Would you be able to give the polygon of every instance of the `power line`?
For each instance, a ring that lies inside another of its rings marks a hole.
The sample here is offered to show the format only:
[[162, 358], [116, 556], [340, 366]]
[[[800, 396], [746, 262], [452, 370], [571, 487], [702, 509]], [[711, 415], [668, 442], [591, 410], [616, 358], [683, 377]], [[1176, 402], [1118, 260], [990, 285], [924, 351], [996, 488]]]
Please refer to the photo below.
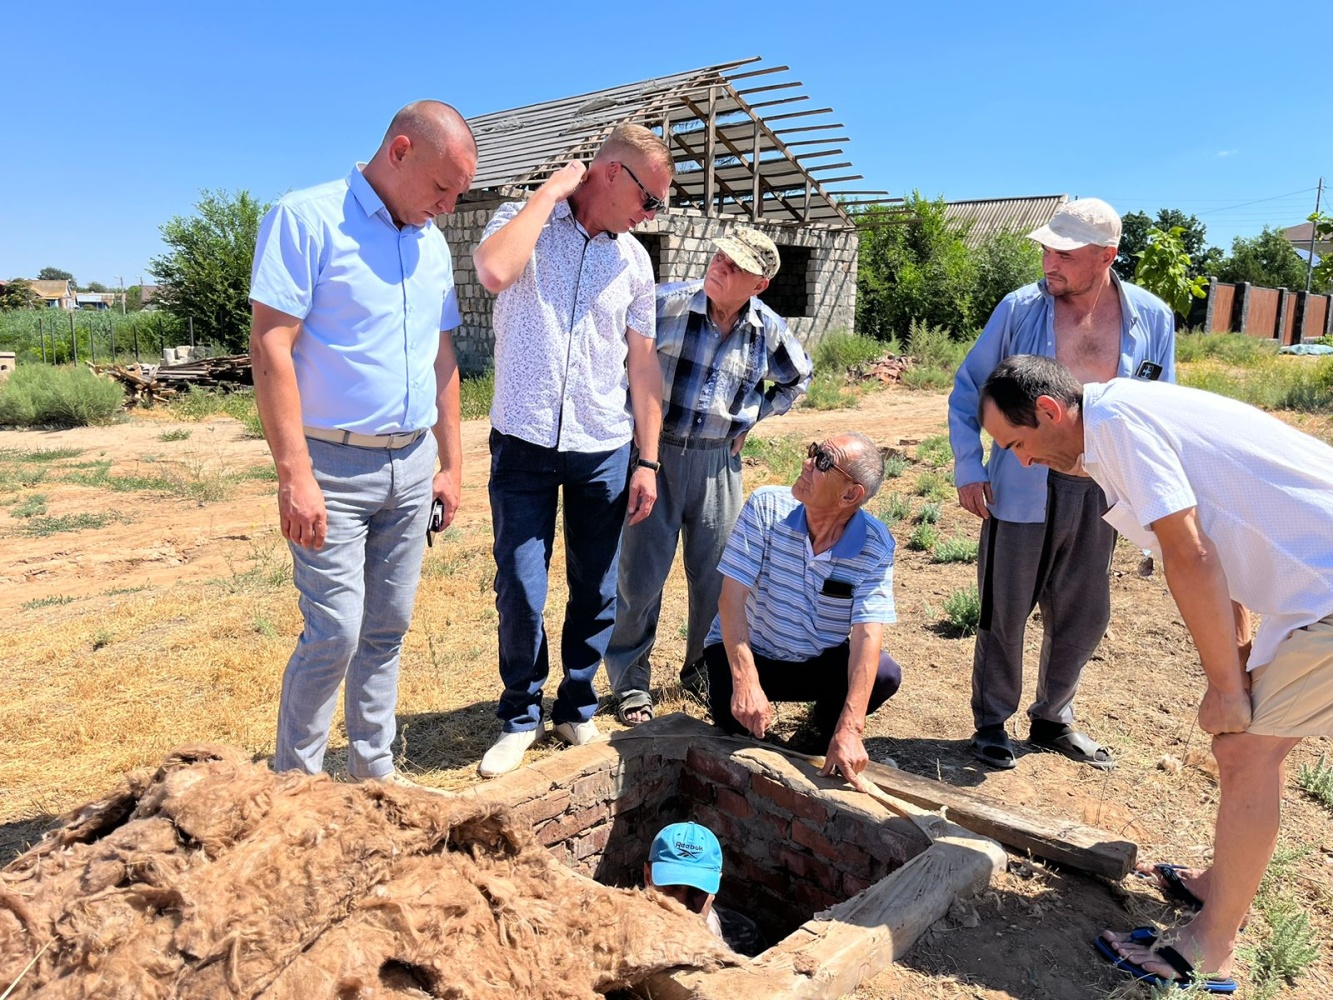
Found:
[[1306, 188], [1291, 193], [1259, 199], [1234, 205], [1219, 209], [1212, 209], [1197, 213], [1195, 213], [1200, 215], [1207, 214], [1215, 214], [1241, 208], [1248, 207], [1248, 206], [1307, 194], [1315, 190], [1315, 188]]

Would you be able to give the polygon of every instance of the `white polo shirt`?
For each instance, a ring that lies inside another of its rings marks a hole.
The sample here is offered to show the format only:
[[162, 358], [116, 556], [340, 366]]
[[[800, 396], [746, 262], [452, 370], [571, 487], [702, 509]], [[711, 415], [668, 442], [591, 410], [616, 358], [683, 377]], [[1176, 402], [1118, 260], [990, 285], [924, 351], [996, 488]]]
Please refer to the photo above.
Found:
[[[546, 222], [520, 279], [497, 296], [493, 314], [495, 338], [495, 388], [490, 420], [495, 430], [547, 448], [584, 453], [613, 451], [630, 441], [634, 424], [628, 402], [627, 327], [652, 340], [655, 334], [656, 300], [651, 264], [646, 251], [631, 235], [602, 233], [592, 238], [574, 217], [567, 201], [560, 201]], [[519, 202], [502, 205], [488, 224], [482, 242], [512, 220], [524, 205]]]
[[1084, 469], [1105, 491], [1110, 508], [1104, 518], [1129, 540], [1160, 555], [1160, 546], [1149, 526], [1159, 518], [1196, 506], [1201, 527], [1216, 547], [1234, 601], [1263, 616], [1248, 663], [1251, 671], [1271, 661], [1279, 644], [1294, 631], [1333, 613], [1333, 448], [1258, 409], [1212, 393], [1161, 382], [1121, 379], [1084, 386], [1083, 417], [1085, 436]]

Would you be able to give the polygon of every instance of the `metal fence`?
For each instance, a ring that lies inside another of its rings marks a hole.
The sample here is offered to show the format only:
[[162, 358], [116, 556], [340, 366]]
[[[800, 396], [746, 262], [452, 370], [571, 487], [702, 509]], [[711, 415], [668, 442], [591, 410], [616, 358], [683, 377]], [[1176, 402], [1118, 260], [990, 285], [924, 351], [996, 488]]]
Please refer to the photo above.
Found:
[[1282, 288], [1267, 288], [1246, 283], [1227, 283], [1211, 279], [1205, 308], [1204, 329], [1210, 333], [1234, 332], [1261, 338], [1274, 339], [1284, 346], [1333, 336], [1333, 297]]

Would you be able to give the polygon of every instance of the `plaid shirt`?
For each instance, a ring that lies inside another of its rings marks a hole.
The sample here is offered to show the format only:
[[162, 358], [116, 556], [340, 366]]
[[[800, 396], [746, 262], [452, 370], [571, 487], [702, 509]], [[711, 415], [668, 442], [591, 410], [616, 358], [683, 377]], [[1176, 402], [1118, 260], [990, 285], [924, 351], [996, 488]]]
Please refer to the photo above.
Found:
[[763, 417], [786, 412], [808, 387], [812, 372], [812, 360], [783, 320], [757, 298], [751, 298], [729, 335], [719, 330], [708, 315], [708, 303], [702, 279], [690, 282], [663, 284], [657, 289], [657, 349], [664, 382], [663, 434], [680, 439], [733, 439], [748, 431]]

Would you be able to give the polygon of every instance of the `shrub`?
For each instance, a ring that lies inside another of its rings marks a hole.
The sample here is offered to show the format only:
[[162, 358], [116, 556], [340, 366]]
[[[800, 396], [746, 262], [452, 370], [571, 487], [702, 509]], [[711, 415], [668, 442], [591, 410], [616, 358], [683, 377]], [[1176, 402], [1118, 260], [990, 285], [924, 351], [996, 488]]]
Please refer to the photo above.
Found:
[[999, 232], [990, 234], [973, 251], [977, 269], [977, 282], [973, 297], [973, 315], [978, 322], [986, 320], [1006, 294], [1042, 278], [1041, 247], [1022, 233]]
[[919, 476], [915, 489], [916, 495], [925, 497], [929, 501], [938, 503], [943, 501], [949, 497], [951, 488], [942, 475], [935, 471], [928, 471]]
[[816, 348], [812, 359], [817, 372], [829, 370], [845, 375], [849, 369], [874, 362], [891, 351], [892, 345], [868, 336], [843, 332], [835, 332], [825, 337]]
[[901, 477], [905, 471], [907, 466], [907, 460], [903, 455], [895, 453], [887, 456], [884, 460], [884, 477], [888, 479]]
[[38, 365], [18, 367], [0, 390], [0, 423], [25, 427], [38, 425], [77, 426], [109, 424], [120, 414], [124, 403], [124, 393], [119, 384], [107, 378], [97, 376], [83, 368], [51, 368]]
[[899, 493], [894, 492], [879, 498], [875, 513], [879, 520], [891, 526], [910, 517], [912, 509], [912, 501], [910, 497]]
[[789, 435], [771, 439], [760, 438], [754, 435], [748, 435], [742, 450], [742, 455], [767, 466], [778, 480], [785, 483], [792, 483], [799, 475], [805, 460], [806, 442], [798, 437]]
[[977, 539], [952, 537], [941, 541], [933, 548], [931, 561], [935, 563], [952, 563], [956, 562], [971, 563], [977, 560], [979, 544]]
[[916, 450], [916, 459], [931, 467], [936, 468], [945, 466], [952, 460], [953, 456], [948, 435], [935, 435], [922, 440]]
[[856, 394], [847, 389], [845, 372], [841, 370], [826, 369], [817, 370], [801, 403], [804, 407], [817, 410], [828, 410], [848, 408], [855, 405], [857, 399]]
[[492, 403], [495, 385], [493, 369], [488, 369], [482, 373], [462, 379], [460, 384], [461, 404], [461, 417], [465, 420], [480, 419], [488, 416]]
[[1303, 763], [1298, 771], [1297, 784], [1306, 794], [1332, 813], [1333, 811], [1333, 763], [1329, 762], [1326, 755], [1321, 755], [1319, 761], [1313, 766]]
[[939, 540], [938, 529], [931, 523], [920, 523], [914, 529], [909, 537], [908, 544], [909, 548], [915, 551], [927, 551], [933, 549]]
[[1269, 925], [1270, 933], [1267, 939], [1255, 947], [1250, 961], [1252, 978], [1260, 986], [1267, 981], [1292, 980], [1319, 958], [1320, 949], [1308, 915], [1297, 903], [1287, 898], [1281, 898], [1261, 907], [1265, 919]]
[[961, 635], [970, 635], [976, 632], [980, 617], [980, 597], [976, 586], [972, 584], [955, 590], [946, 597], [943, 605], [944, 623], [951, 630]]
[[917, 515], [919, 523], [928, 524], [938, 524], [942, 515], [942, 505], [938, 502], [928, 502], [923, 504]]

